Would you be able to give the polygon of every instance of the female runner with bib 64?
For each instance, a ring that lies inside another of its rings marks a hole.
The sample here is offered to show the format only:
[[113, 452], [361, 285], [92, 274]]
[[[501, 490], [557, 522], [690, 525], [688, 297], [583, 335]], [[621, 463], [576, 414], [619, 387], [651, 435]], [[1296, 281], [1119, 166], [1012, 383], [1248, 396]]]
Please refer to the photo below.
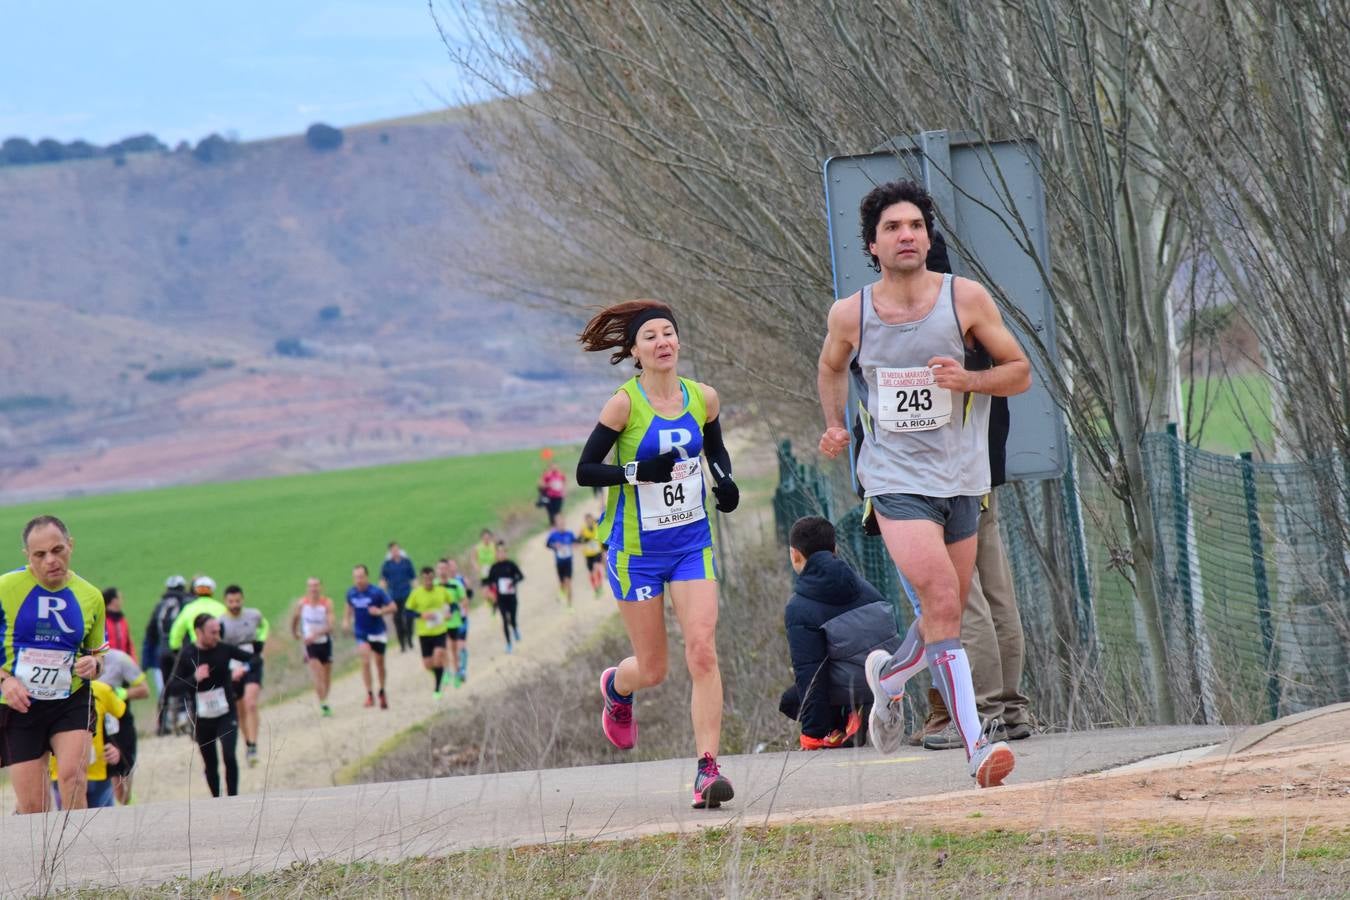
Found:
[[[692, 792], [694, 808], [715, 808], [734, 797], [731, 783], [717, 768], [723, 697], [715, 640], [719, 600], [703, 459], [710, 470], [717, 510], [730, 513], [740, 502], [719, 422], [719, 397], [711, 387], [677, 375], [680, 342], [674, 313], [668, 305], [654, 300], [632, 300], [603, 309], [587, 325], [578, 339], [588, 352], [612, 350], [611, 365], [632, 357], [639, 372], [609, 398], [581, 455], [576, 476], [578, 485], [609, 488], [600, 540], [607, 547], [605, 569], [635, 654], [601, 674], [603, 734], [619, 749], [632, 749], [637, 737], [632, 693], [664, 681], [668, 659], [663, 603], [666, 585], [685, 640], [685, 659], [692, 682], [691, 713], [698, 763]], [[605, 461], [613, 449], [614, 462]]]

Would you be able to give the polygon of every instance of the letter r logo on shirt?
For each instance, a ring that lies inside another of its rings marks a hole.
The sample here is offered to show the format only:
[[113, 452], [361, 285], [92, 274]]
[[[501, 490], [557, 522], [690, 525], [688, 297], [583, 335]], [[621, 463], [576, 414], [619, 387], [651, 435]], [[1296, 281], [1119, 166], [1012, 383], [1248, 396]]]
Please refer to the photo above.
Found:
[[659, 438], [659, 452], [663, 454], [672, 450], [678, 450], [681, 457], [687, 459], [689, 455], [685, 448], [692, 441], [693, 435], [689, 429], [680, 428], [662, 429], [658, 432]]
[[37, 598], [38, 604], [38, 618], [45, 620], [50, 618], [55, 619], [60, 629], [67, 634], [73, 634], [74, 630], [67, 625], [60, 613], [66, 606], [66, 599], [59, 597], [40, 594]]

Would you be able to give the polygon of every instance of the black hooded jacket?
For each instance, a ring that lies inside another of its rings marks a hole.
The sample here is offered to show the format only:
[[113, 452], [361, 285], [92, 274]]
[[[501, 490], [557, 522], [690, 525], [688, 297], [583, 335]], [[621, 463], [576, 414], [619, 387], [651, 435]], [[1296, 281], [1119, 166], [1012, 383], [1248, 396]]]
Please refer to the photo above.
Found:
[[809, 556], [785, 610], [785, 623], [797, 690], [801, 701], [800, 721], [803, 734], [818, 738], [830, 733], [835, 718], [832, 710], [842, 706], [857, 707], [872, 700], [862, 667], [868, 653], [880, 647], [894, 653], [900, 643], [891, 603], [844, 561], [828, 551], [819, 551]]

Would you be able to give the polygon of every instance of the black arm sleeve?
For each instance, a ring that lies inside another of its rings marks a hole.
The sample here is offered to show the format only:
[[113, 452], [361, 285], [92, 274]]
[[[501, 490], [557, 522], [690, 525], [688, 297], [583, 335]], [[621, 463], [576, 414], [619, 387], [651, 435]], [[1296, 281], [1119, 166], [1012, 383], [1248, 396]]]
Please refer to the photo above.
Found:
[[705, 423], [703, 430], [703, 451], [712, 469], [715, 481], [720, 482], [732, 475], [731, 461], [723, 440], [719, 417]]
[[598, 422], [582, 450], [576, 472], [576, 481], [579, 486], [604, 487], [623, 484], [626, 480], [623, 467], [604, 462], [621, 433]]

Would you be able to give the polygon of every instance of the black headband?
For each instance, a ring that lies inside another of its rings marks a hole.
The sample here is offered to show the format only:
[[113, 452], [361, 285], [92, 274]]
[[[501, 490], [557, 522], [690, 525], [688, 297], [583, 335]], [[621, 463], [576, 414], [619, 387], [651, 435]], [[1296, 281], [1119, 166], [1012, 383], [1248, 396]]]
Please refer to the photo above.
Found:
[[626, 331], [626, 345], [630, 348], [635, 345], [638, 333], [643, 325], [655, 319], [668, 319], [678, 334], [678, 325], [670, 309], [649, 308], [636, 315], [628, 325]]

